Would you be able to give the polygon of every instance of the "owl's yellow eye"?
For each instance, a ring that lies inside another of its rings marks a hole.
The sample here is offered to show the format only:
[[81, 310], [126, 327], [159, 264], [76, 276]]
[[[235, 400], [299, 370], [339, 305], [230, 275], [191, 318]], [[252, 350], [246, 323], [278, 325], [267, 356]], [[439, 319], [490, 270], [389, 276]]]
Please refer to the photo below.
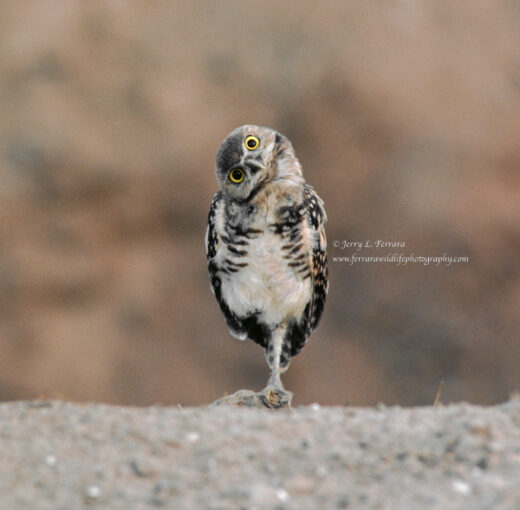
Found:
[[238, 183], [242, 182], [244, 178], [244, 174], [243, 170], [239, 168], [234, 168], [229, 174], [229, 179], [234, 183]]
[[251, 136], [246, 137], [245, 141], [245, 145], [248, 150], [254, 150], [259, 147], [260, 141], [256, 136], [249, 135]]

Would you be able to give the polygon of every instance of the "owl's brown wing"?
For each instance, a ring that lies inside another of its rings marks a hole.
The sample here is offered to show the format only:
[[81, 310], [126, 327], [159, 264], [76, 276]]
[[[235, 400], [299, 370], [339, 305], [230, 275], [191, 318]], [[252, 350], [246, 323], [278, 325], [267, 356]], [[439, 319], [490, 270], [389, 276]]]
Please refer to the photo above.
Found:
[[222, 281], [222, 273], [227, 270], [217, 263], [217, 253], [222, 247], [222, 233], [219, 233], [217, 225], [218, 220], [217, 215], [223, 215], [224, 200], [223, 191], [218, 191], [214, 196], [211, 203], [208, 218], [205, 240], [207, 261], [210, 278], [210, 287], [225, 317], [228, 327], [233, 335], [242, 338], [245, 332], [240, 320], [231, 311], [222, 297], [221, 287]]
[[328, 274], [327, 255], [326, 251], [327, 245], [325, 230], [324, 225], [327, 220], [323, 202], [310, 185], [305, 185], [304, 190], [304, 197], [307, 207], [307, 221], [312, 226], [313, 232], [312, 272], [313, 292], [311, 306], [309, 312], [309, 325], [310, 329], [309, 333], [315, 330], [321, 317], [328, 291]]
[[305, 344], [306, 340], [317, 327], [323, 311], [328, 289], [328, 271], [326, 250], [327, 246], [324, 224], [327, 220], [323, 202], [311, 186], [305, 184], [304, 189], [304, 221], [301, 227], [310, 229], [312, 237], [312, 257], [311, 262], [312, 296], [299, 320], [293, 321], [288, 327], [283, 347], [282, 360], [282, 366], [286, 366], [291, 356], [298, 354]]

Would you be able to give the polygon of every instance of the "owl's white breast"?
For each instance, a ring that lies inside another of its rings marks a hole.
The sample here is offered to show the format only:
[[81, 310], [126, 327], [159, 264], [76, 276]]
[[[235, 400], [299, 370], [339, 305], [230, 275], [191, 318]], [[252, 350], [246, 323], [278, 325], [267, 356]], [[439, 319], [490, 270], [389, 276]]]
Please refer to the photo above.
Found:
[[[311, 297], [311, 280], [308, 278], [304, 280], [290, 268], [281, 248], [283, 241], [280, 236], [269, 231], [267, 223], [257, 226], [265, 232], [254, 239], [250, 239], [247, 248], [248, 254], [239, 260], [249, 263], [247, 267], [242, 268], [237, 272], [230, 275], [223, 275], [222, 282], [222, 296], [232, 311], [239, 316], [245, 316], [253, 312], [259, 312], [263, 321], [268, 324], [275, 325], [287, 320], [300, 317]], [[230, 255], [222, 253], [222, 257]]]

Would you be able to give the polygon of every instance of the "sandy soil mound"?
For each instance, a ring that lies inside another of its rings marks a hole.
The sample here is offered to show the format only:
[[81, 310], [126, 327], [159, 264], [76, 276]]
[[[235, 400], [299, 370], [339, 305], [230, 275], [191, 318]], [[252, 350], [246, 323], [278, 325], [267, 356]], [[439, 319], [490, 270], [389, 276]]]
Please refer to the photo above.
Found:
[[107, 509], [173, 508], [238, 509], [294, 508], [299, 509], [363, 508], [436, 509], [518, 509], [520, 505], [520, 399], [515, 399], [505, 404], [486, 408], [464, 404], [432, 408], [327, 408], [316, 405], [281, 411], [227, 407], [199, 408], [129, 408], [47, 401], [7, 403], [0, 405], [0, 481], [1, 507], [11, 509], [74, 509], [92, 507]]

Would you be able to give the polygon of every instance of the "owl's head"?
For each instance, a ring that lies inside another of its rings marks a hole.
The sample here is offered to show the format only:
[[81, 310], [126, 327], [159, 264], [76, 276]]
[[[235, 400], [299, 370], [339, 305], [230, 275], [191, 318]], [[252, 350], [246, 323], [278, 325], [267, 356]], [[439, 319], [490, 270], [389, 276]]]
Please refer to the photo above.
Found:
[[289, 179], [298, 182], [303, 179], [300, 165], [296, 157], [291, 143], [285, 136], [270, 128], [253, 125], [245, 125], [235, 129], [223, 141], [217, 153], [216, 164], [216, 174], [220, 187], [232, 197], [238, 200], [247, 200], [253, 196], [267, 183], [276, 179]]

